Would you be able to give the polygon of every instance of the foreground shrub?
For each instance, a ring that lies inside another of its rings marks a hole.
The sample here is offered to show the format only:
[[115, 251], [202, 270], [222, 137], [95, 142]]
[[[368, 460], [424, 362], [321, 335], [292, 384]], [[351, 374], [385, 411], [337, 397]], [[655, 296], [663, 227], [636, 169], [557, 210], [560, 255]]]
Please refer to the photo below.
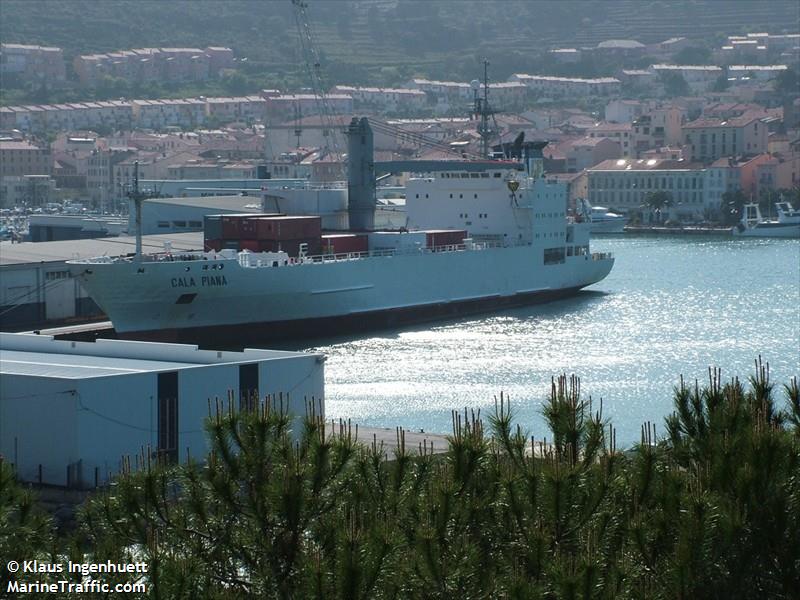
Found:
[[470, 412], [455, 413], [447, 453], [434, 455], [429, 446], [406, 448], [402, 430], [397, 430], [398, 448], [390, 457], [380, 444], [360, 445], [349, 425], [325, 423], [310, 406], [302, 435], [292, 434], [292, 420], [269, 400], [240, 413], [228, 405], [216, 407], [207, 424], [211, 450], [205, 463], [163, 464], [142, 454], [110, 488], [97, 494], [82, 510], [80, 544], [93, 561], [148, 561], [150, 596], [161, 598], [577, 598], [795, 598], [800, 587], [800, 399], [796, 380], [783, 389], [787, 404], [779, 404], [766, 367], [759, 363], [747, 386], [736, 380], [723, 383], [719, 371], [711, 370], [706, 385], [679, 383], [674, 392], [675, 412], [667, 418], [663, 437], [652, 423], [643, 425], [640, 443], [624, 451], [616, 448], [614, 428], [603, 418], [602, 407], [582, 395], [578, 378], [554, 379], [543, 412], [549, 428], [547, 438], [535, 439], [514, 423], [514, 412], [502, 395], [488, 420]]

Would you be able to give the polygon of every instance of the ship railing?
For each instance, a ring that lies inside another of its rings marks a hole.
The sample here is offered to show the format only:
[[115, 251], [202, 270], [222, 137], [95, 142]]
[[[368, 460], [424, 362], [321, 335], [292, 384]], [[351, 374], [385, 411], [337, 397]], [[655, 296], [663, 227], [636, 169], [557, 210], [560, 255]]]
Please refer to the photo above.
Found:
[[601, 252], [599, 253], [593, 253], [591, 254], [592, 260], [598, 261], [601, 260], [607, 260], [613, 258], [613, 254], [611, 253], [605, 252]]
[[500, 241], [483, 241], [472, 243], [468, 245], [463, 244], [455, 244], [430, 247], [416, 247], [390, 248], [359, 252], [316, 255], [306, 257], [304, 262], [323, 263], [356, 260], [378, 257], [405, 256], [423, 254], [430, 254], [446, 252], [477, 251], [506, 247], [510, 245], [530, 245], [526, 243], [512, 244], [506, 244]]

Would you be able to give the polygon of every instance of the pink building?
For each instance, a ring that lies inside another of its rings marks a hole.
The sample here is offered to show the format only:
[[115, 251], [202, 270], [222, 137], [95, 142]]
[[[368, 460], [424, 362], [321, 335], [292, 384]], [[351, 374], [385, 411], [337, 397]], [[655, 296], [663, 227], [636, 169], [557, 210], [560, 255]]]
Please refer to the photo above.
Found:
[[729, 156], [751, 156], [763, 153], [767, 151], [768, 129], [765, 123], [760, 122], [764, 115], [753, 115], [749, 112], [741, 116], [728, 119], [716, 117], [703, 117], [687, 123], [683, 127], [684, 140], [690, 160], [712, 162], [722, 157]]
[[619, 143], [622, 151], [622, 157], [632, 157], [632, 144], [631, 144], [633, 129], [632, 123], [620, 123], [598, 122], [586, 131], [586, 135], [591, 138], [608, 138]]
[[606, 160], [622, 158], [622, 149], [619, 142], [608, 138], [585, 137], [566, 144], [562, 149], [566, 162], [566, 170], [570, 173], [576, 173], [594, 166]]

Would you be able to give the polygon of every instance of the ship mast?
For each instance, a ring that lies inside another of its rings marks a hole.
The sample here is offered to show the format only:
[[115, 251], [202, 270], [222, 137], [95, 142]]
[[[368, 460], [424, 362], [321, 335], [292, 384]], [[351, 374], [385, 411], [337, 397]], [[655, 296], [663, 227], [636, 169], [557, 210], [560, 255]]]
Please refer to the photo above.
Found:
[[478, 97], [481, 84], [477, 79], [470, 82], [474, 92], [474, 109], [475, 115], [481, 117], [477, 130], [481, 138], [481, 156], [484, 158], [489, 158], [489, 146], [490, 138], [496, 132], [489, 126], [489, 117], [494, 114], [489, 105], [488, 97], [489, 91], [488, 72], [489, 60], [484, 60], [483, 98]]
[[133, 200], [135, 213], [135, 259], [140, 262], [142, 255], [142, 203], [145, 195], [140, 192], [139, 187], [139, 161], [134, 161], [134, 173], [133, 188], [128, 197]]

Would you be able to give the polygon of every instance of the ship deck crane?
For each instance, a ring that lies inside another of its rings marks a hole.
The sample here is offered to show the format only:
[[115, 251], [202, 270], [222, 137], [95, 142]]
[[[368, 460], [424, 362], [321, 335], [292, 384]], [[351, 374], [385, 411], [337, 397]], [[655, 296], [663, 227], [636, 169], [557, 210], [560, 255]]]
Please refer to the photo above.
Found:
[[311, 83], [312, 90], [323, 127], [324, 149], [335, 156], [341, 165], [343, 157], [337, 129], [337, 123], [327, 99], [326, 88], [319, 54], [308, 14], [308, 4], [303, 0], [291, 0], [297, 30], [305, 67]]

